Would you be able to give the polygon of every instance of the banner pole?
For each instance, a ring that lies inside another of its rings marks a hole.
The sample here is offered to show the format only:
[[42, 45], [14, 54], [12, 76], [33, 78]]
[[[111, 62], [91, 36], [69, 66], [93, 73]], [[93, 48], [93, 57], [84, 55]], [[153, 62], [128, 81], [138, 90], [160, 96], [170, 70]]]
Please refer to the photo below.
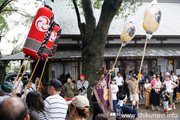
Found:
[[[18, 83], [18, 84], [15, 89], [15, 93], [20, 83], [21, 82], [25, 72], [27, 68], [30, 61], [29, 59], [28, 62], [29, 63], [27, 63], [23, 72], [21, 76], [21, 78]], [[14, 85], [15, 85], [15, 84], [14, 83]]]
[[13, 88], [16, 83], [18, 78], [23, 66], [26, 59], [26, 57], [25, 57], [21, 66], [15, 80], [13, 86]]
[[30, 78], [29, 79], [28, 83], [26, 87], [23, 95], [25, 95], [27, 88], [33, 76], [38, 64], [40, 60], [40, 58], [39, 58], [32, 73]]
[[42, 71], [40, 79], [37, 87], [37, 92], [39, 89], [40, 85], [44, 72], [46, 65], [46, 64], [48, 60], [48, 59], [47, 57], [44, 65], [43, 70], [44, 71]]
[[146, 41], [144, 46], [143, 57], [142, 55], [141, 63], [139, 71], [138, 78], [137, 85], [135, 89], [135, 94], [133, 100], [134, 102], [136, 97], [136, 96], [139, 84], [139, 82], [141, 77], [140, 73], [141, 75], [141, 72], [143, 64], [145, 54], [146, 50], [147, 43], [148, 41], [148, 37], [146, 37]]

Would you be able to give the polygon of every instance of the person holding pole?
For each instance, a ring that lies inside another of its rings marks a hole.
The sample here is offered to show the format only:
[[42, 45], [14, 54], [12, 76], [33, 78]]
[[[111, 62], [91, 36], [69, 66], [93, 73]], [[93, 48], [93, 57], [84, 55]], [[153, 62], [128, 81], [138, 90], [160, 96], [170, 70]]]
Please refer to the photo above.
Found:
[[[137, 92], [136, 91], [136, 87], [138, 85], [138, 81], [136, 80], [137, 78], [134, 74], [131, 79], [132, 80], [126, 80], [128, 79], [127, 77], [125, 82], [127, 82], [125, 83], [129, 85], [130, 93], [130, 101], [132, 102], [132, 106], [133, 106], [133, 102], [134, 96], [135, 98], [135, 101], [137, 105], [137, 109], [139, 109], [138, 100], [139, 102], [139, 94], [138, 96], [139, 90], [138, 88]], [[136, 92], [137, 93], [136, 95], [135, 97], [135, 93]]]

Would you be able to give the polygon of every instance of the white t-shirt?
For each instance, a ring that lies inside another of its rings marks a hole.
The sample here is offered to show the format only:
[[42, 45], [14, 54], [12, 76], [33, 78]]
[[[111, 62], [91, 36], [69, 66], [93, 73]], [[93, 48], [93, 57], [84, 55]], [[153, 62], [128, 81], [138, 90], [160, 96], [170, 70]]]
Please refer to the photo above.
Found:
[[[111, 92], [118, 92], [119, 90], [117, 85], [112, 85], [111, 83]], [[117, 93], [112, 93], [112, 98], [113, 100], [117, 100]]]
[[145, 88], [146, 88], [152, 85], [150, 83], [146, 84], [145, 82], [144, 87]]
[[[18, 95], [21, 91], [21, 87], [23, 86], [23, 82], [21, 80], [20, 83], [16, 91], [16, 92]], [[16, 81], [16, 82], [13, 89], [16, 89], [17, 85], [18, 85], [19, 81]], [[14, 83], [14, 82], [13, 81], [13, 83]]]
[[172, 75], [174, 76], [171, 76], [171, 80], [174, 82], [179, 79], [178, 78], [176, 75]]
[[58, 95], [53, 95], [48, 97], [44, 100], [45, 106], [45, 108], [49, 113], [51, 120], [65, 120], [68, 108], [68, 106], [64, 98]]
[[173, 92], [172, 88], [175, 86], [170, 83], [174, 83], [171, 81], [166, 81], [166, 88], [167, 92]]
[[124, 82], [123, 78], [120, 76], [121, 77], [115, 76], [117, 77], [112, 78], [116, 80], [116, 84], [119, 86], [122, 86], [122, 82]]

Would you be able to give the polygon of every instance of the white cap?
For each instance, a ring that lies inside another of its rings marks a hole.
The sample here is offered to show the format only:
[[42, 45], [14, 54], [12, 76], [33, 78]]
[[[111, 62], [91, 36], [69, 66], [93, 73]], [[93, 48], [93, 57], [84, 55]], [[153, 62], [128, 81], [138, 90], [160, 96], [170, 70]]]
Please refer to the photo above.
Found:
[[67, 102], [67, 104], [72, 104], [76, 107], [80, 109], [89, 108], [90, 107], [89, 103], [89, 99], [88, 101], [87, 97], [82, 96], [78, 95], [79, 96], [75, 96], [72, 100]]

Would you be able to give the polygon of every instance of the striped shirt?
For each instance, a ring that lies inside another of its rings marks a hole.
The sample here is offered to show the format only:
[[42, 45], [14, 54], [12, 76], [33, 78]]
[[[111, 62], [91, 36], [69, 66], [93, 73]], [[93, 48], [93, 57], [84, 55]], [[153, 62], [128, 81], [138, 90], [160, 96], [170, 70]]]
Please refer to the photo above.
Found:
[[49, 112], [50, 116], [51, 119], [54, 120], [65, 120], [68, 108], [68, 106], [65, 100], [65, 99], [58, 95], [54, 95], [47, 97], [44, 101], [45, 105], [45, 109]]
[[38, 112], [39, 118], [39, 120], [51, 120], [49, 113], [44, 111], [45, 112]]

